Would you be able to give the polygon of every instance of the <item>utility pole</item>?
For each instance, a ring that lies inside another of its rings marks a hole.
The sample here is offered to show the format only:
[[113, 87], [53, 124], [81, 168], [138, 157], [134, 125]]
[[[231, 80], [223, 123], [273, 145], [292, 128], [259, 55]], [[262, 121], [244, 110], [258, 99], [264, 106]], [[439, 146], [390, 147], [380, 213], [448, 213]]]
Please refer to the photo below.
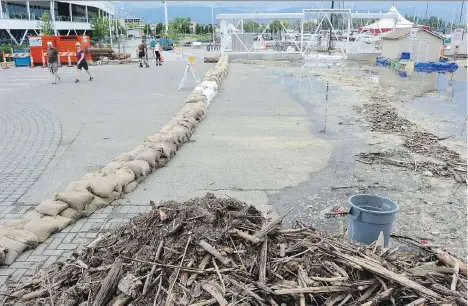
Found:
[[165, 33], [166, 37], [168, 33], [168, 21], [167, 6], [167, 2], [165, 1], [163, 1], [164, 5], [165, 17]]
[[[328, 46], [328, 50], [329, 56], [331, 53], [331, 43], [332, 35], [332, 31], [333, 25], [332, 27], [333, 21], [333, 13], [332, 11], [330, 18], [330, 28], [329, 37]], [[334, 7], [334, 1], [332, 1], [331, 8], [333, 11]]]
[[459, 24], [461, 24], [463, 14], [464, 2], [466, 1], [462, 1], [462, 4], [460, 13]]
[[427, 4], [425, 14], [424, 20], [425, 19], [427, 19], [428, 6], [428, 2]]

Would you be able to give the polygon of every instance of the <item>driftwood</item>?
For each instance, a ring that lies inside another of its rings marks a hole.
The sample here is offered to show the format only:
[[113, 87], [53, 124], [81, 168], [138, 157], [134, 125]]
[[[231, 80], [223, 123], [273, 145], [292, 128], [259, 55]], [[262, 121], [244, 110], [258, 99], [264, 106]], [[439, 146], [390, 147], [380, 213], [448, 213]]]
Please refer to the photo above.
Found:
[[136, 217], [126, 224], [100, 236], [90, 245], [66, 260], [53, 264], [47, 269], [38, 272], [27, 285], [15, 285], [15, 292], [7, 292], [5, 306], [65, 305], [83, 306], [108, 305], [116, 306], [207, 305], [311, 305], [315, 306], [376, 305], [444, 305], [466, 305], [467, 280], [462, 271], [463, 263], [444, 251], [427, 248], [422, 253], [405, 253], [397, 248], [387, 249], [377, 242], [370, 246], [350, 243], [346, 238], [324, 234], [302, 224], [297, 228], [282, 228], [281, 221], [285, 216], [269, 222], [263, 218], [258, 210], [232, 198], [221, 200], [209, 194], [205, 197], [190, 200], [184, 203], [168, 202], [152, 205], [154, 210]]
[[102, 283], [101, 287], [96, 296], [92, 305], [93, 306], [98, 306], [103, 305], [110, 300], [114, 291], [117, 286], [118, 282], [119, 282], [122, 269], [122, 262], [118, 257], [115, 261], [113, 266]]

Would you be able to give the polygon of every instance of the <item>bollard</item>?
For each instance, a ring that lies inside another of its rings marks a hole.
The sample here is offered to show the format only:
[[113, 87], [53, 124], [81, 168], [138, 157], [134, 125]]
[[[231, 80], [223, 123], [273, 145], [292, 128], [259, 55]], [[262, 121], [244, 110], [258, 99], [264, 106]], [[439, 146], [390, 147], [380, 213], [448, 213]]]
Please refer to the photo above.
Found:
[[6, 60], [5, 54], [6, 53], [2, 52], [3, 58], [3, 64], [2, 69], [8, 69], [10, 68], [7, 63]]
[[71, 62], [70, 52], [68, 52], [68, 63], [67, 67], [73, 67], [72, 63]]
[[44, 57], [44, 52], [42, 52], [42, 68], [47, 68], [46, 64], [45, 55]]

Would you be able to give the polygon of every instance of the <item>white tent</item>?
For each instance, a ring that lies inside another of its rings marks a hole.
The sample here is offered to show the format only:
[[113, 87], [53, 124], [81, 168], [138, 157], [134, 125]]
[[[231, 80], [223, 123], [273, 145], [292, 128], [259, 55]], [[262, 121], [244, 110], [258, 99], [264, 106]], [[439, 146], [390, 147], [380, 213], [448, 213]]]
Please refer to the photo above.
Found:
[[391, 13], [395, 13], [398, 15], [397, 19], [395, 26], [395, 19], [381, 19], [378, 21], [364, 27], [359, 28], [359, 32], [370, 32], [377, 35], [378, 34], [388, 32], [393, 30], [394, 25], [396, 29], [403, 28], [407, 28], [412, 27], [413, 23], [408, 20], [401, 15], [397, 10], [394, 5], [393, 5], [389, 11]]

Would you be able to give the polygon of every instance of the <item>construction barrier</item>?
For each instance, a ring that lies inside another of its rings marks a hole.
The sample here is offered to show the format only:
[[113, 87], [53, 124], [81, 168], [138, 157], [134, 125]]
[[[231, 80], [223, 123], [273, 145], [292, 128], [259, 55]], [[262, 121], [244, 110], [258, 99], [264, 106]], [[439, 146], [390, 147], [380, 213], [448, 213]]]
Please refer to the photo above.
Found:
[[3, 52], [2, 51], [3, 57], [3, 62], [2, 69], [8, 69], [10, 68], [7, 63], [6, 60], [6, 54]]
[[182, 48], [181, 48], [174, 46], [174, 49], [173, 49], [177, 56], [178, 59], [179, 57], [180, 55], [180, 59], [183, 59], [183, 52]]

